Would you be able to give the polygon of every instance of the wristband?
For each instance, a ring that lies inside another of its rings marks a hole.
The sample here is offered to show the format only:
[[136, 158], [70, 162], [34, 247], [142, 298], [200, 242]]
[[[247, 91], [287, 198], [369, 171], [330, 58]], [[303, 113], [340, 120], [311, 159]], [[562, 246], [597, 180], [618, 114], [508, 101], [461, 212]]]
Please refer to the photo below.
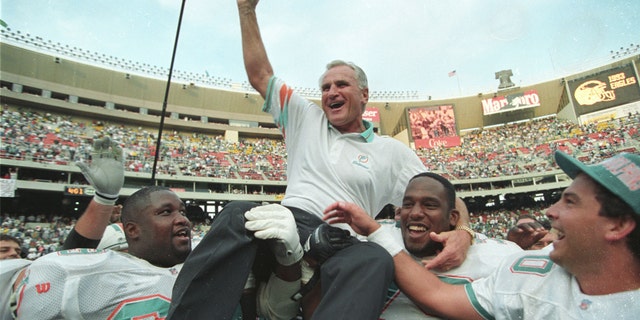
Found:
[[368, 241], [373, 242], [383, 247], [392, 257], [396, 255], [402, 251], [403, 247], [399, 244], [395, 240], [393, 235], [389, 229], [382, 227], [380, 227], [366, 238]]
[[475, 232], [470, 228], [464, 225], [458, 225], [460, 226], [456, 226], [454, 230], [461, 230], [467, 232], [471, 237], [471, 244], [474, 244], [475, 236]]
[[116, 201], [118, 200], [118, 196], [112, 196], [99, 193], [96, 190], [93, 200], [98, 203], [104, 205], [115, 205]]

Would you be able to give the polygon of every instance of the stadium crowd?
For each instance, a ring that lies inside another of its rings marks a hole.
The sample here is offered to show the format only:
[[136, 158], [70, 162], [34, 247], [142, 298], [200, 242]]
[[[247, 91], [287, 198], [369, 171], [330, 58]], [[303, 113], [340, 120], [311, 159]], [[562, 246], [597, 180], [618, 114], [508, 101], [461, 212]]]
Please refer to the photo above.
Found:
[[[65, 216], [51, 216], [44, 214], [32, 214], [27, 216], [9, 213], [2, 213], [1, 220], [0, 234], [7, 235], [16, 238], [21, 242], [21, 250], [23, 258], [34, 260], [48, 253], [61, 250], [63, 244], [73, 227], [77, 219]], [[209, 228], [208, 222], [193, 222], [191, 232], [193, 246], [197, 244]]]
[[[461, 146], [446, 148], [420, 149], [416, 152], [430, 170], [440, 173], [452, 180], [495, 177], [547, 171], [556, 168], [551, 157], [554, 150], [566, 151], [587, 162], [594, 163], [621, 151], [636, 152], [640, 149], [640, 134], [636, 126], [640, 121], [640, 115], [636, 113], [627, 117], [594, 124], [578, 125], [552, 117], [468, 132], [461, 135], [462, 141]], [[156, 132], [142, 127], [133, 127], [99, 121], [84, 122], [67, 115], [21, 110], [12, 110], [4, 105], [2, 113], [0, 158], [25, 160], [59, 164], [68, 164], [89, 159], [93, 139], [105, 133], [126, 146], [125, 154], [127, 170], [137, 172], [150, 172], [155, 152]], [[223, 136], [173, 131], [164, 134], [157, 173], [230, 179], [246, 179], [286, 181], [286, 153], [282, 139], [242, 139], [237, 142], [226, 141]]]
[[[461, 146], [448, 148], [420, 149], [416, 151], [427, 167], [451, 179], [485, 178], [551, 170], [555, 168], [552, 158], [553, 151], [557, 149], [568, 152], [588, 163], [598, 162], [618, 152], [624, 151], [637, 153], [640, 148], [640, 134], [636, 126], [640, 121], [640, 115], [636, 113], [623, 118], [581, 126], [552, 117], [486, 129], [479, 129], [463, 134]], [[150, 172], [155, 151], [156, 133], [148, 129], [98, 121], [86, 122], [68, 115], [16, 109], [4, 105], [2, 111], [0, 136], [2, 140], [0, 158], [33, 161], [45, 163], [69, 164], [90, 159], [92, 140], [105, 133], [125, 145], [125, 165], [127, 170], [137, 172]], [[174, 131], [164, 134], [158, 172], [165, 174], [199, 176], [231, 179], [286, 180], [286, 153], [283, 141], [276, 139], [244, 139], [236, 143], [226, 141], [224, 137], [194, 133], [188, 134]], [[5, 213], [2, 218], [2, 233], [20, 238], [23, 242], [23, 253], [34, 258], [56, 250], [76, 221], [67, 217], [50, 217], [40, 214], [25, 217]], [[522, 208], [517, 210], [498, 209], [471, 212], [471, 225], [475, 230], [497, 238], [505, 238], [507, 232], [520, 214], [532, 214], [544, 220], [542, 208]], [[194, 238], [209, 226], [202, 224], [194, 224]]]

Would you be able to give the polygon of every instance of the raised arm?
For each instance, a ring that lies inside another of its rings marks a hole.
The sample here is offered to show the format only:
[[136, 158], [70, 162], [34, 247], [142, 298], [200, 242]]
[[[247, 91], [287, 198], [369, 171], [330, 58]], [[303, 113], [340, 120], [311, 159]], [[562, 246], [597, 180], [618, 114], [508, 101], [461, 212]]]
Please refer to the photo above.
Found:
[[273, 74], [273, 70], [269, 61], [267, 55], [261, 36], [257, 20], [256, 11], [256, 7], [259, 1], [257, 0], [238, 0], [237, 3], [239, 12], [242, 40], [243, 55], [245, 67], [248, 77], [250, 83], [260, 94], [265, 99], [268, 83]]
[[110, 223], [110, 218], [124, 182], [124, 174], [123, 153], [122, 149], [117, 142], [113, 141], [108, 137], [98, 139], [93, 143], [92, 157], [92, 161], [90, 166], [80, 162], [76, 164], [81, 170], [85, 178], [95, 190], [95, 195], [89, 204], [83, 215], [79, 218], [71, 232], [63, 244], [63, 249], [84, 248], [96, 248], [106, 228]]

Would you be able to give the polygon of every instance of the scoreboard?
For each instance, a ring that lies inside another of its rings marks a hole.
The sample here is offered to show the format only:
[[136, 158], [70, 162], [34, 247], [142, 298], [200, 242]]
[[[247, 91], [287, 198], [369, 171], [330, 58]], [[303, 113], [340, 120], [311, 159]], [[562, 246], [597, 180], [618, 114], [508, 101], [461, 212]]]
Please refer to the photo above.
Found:
[[64, 190], [64, 194], [66, 195], [77, 196], [91, 196], [95, 195], [95, 191], [94, 189], [90, 187], [78, 186], [65, 186]]

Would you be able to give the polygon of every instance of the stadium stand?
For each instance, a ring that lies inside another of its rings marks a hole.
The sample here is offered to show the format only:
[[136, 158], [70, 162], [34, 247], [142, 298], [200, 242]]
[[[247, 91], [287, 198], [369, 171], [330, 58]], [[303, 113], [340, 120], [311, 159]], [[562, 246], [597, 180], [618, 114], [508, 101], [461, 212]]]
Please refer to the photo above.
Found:
[[[1, 65], [0, 96], [2, 105], [0, 163], [3, 180], [11, 180], [9, 170], [19, 169], [14, 190], [2, 190], [15, 196], [2, 198], [2, 232], [25, 240], [25, 248], [40, 253], [55, 251], [90, 197], [91, 189], [85, 195], [69, 194], [69, 188], [85, 188], [88, 184], [74, 165], [75, 161], [88, 161], [93, 140], [105, 131], [125, 148], [126, 162], [124, 197], [149, 182], [156, 152], [158, 156], [156, 183], [171, 187], [200, 214], [195, 227], [198, 233], [206, 229], [206, 220], [230, 200], [278, 202], [285, 190], [287, 161], [283, 140], [270, 117], [259, 112], [260, 101], [248, 84], [221, 77], [175, 70], [160, 150], [155, 150], [162, 107], [161, 97], [168, 69], [68, 46], [5, 28], [0, 31], [0, 53], [3, 61], [13, 61]], [[573, 109], [566, 85], [569, 81], [614, 68], [640, 62], [640, 55], [614, 61], [599, 68], [523, 88], [535, 90], [540, 94], [541, 105], [524, 113], [506, 113], [497, 123], [483, 114], [480, 107], [483, 95], [434, 101], [415, 91], [372, 91], [370, 107], [379, 110], [380, 119], [373, 122], [377, 131], [408, 143], [406, 109], [416, 105], [452, 104], [457, 109], [456, 124], [462, 144], [454, 147], [417, 148], [416, 152], [428, 168], [449, 178], [470, 208], [473, 228], [488, 235], [502, 237], [518, 215], [529, 212], [542, 218], [545, 207], [554, 200], [558, 190], [568, 185], [568, 179], [553, 163], [551, 156], [554, 150], [566, 151], [587, 162], [597, 162], [619, 152], [640, 153], [638, 99], [631, 101], [636, 105], [622, 115], [612, 116], [606, 114], [597, 121], [582, 121], [565, 110]], [[296, 91], [312, 100], [321, 97], [318, 89], [294, 87]]]

